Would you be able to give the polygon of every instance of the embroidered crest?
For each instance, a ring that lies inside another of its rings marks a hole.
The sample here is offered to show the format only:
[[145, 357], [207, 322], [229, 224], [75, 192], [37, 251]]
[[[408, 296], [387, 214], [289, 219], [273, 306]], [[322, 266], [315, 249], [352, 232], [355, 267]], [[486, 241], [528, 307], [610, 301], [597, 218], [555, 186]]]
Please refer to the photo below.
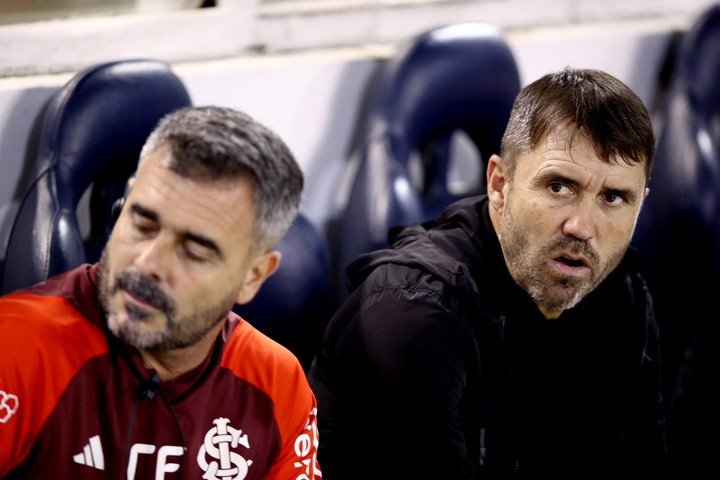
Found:
[[[216, 425], [206, 433], [203, 445], [198, 452], [197, 461], [201, 469], [205, 472], [201, 478], [208, 480], [243, 480], [246, 476], [249, 468], [252, 464], [252, 460], [247, 460], [234, 450], [240, 445], [249, 450], [250, 447], [247, 434], [242, 434], [241, 430], [229, 426], [229, 418], [217, 418], [212, 422]], [[209, 462], [207, 456], [211, 457]]]

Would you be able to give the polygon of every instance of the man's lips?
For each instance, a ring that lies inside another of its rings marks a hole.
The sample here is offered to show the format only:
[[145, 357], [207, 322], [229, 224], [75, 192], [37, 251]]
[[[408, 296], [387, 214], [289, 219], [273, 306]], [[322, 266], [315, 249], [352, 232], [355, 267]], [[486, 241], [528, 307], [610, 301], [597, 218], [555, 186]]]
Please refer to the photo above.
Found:
[[590, 273], [589, 261], [583, 257], [578, 255], [567, 253], [560, 253], [552, 258], [550, 262], [553, 268], [563, 275], [574, 276], [584, 276]]
[[561, 252], [555, 256], [555, 260], [563, 262], [568, 264], [572, 266], [588, 266], [589, 264], [588, 260], [584, 256], [576, 254], [564, 252]]
[[145, 310], [160, 310], [158, 307], [137, 296], [136, 296], [127, 290], [121, 288], [121, 291], [124, 297], [125, 301], [130, 303], [136, 307]]

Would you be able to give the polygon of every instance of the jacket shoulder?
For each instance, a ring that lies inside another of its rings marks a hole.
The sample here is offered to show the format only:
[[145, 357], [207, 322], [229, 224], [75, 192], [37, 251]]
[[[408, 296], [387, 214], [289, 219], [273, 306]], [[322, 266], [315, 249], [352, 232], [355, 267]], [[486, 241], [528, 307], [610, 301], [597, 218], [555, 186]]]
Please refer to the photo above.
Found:
[[90, 360], [108, 352], [107, 338], [100, 329], [81, 315], [66, 298], [50, 295], [38, 295], [27, 292], [17, 292], [0, 299], [0, 365], [0, 393], [3, 403], [0, 407], [0, 456], [0, 477], [19, 464], [29, 453], [35, 438], [51, 414], [70, 383]]

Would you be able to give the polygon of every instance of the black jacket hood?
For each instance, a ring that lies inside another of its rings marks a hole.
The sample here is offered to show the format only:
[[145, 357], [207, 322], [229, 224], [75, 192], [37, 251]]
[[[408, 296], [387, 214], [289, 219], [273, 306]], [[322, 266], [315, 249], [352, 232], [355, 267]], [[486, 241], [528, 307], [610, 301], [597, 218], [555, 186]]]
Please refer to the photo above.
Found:
[[[390, 230], [389, 239], [392, 247], [362, 254], [349, 264], [346, 270], [346, 285], [351, 293], [378, 267], [387, 264], [403, 265], [424, 270], [451, 286], [475, 295], [486, 287], [508, 299], [530, 299], [513, 280], [506, 266], [497, 236], [489, 216], [487, 195], [464, 198], [448, 206], [439, 217], [433, 220], [404, 227], [396, 227]], [[637, 251], [631, 246], [627, 251], [621, 263], [611, 276], [619, 276], [637, 268]]]
[[[465, 198], [452, 204], [436, 219], [424, 223], [391, 229], [389, 236], [393, 248], [378, 250], [360, 255], [346, 268], [346, 282], [350, 291], [355, 290], [371, 272], [381, 265], [388, 264], [403, 265], [422, 269], [434, 275], [449, 285], [478, 294], [478, 285], [476, 281], [487, 257], [497, 257], [481, 254], [485, 247], [477, 239], [479, 235], [492, 236], [491, 242], [484, 241], [484, 245], [490, 244], [501, 255], [497, 237], [491, 227], [489, 232], [484, 222], [490, 225], [486, 205], [486, 195]], [[442, 235], [435, 235], [437, 231], [442, 231]]]

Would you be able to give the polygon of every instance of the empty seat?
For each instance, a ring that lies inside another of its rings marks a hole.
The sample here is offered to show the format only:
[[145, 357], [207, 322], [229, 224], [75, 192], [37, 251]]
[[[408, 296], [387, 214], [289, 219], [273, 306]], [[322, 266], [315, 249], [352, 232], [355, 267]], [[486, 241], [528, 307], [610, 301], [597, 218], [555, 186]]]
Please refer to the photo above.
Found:
[[307, 370], [320, 345], [322, 335], [333, 308], [330, 281], [330, 254], [324, 236], [301, 212], [276, 249], [282, 253], [281, 263], [277, 271], [267, 279], [255, 297], [249, 304], [236, 306], [234, 310], [264, 333], [290, 349], [298, 358], [303, 366]]
[[[164, 62], [139, 59], [106, 63], [94, 66], [78, 73], [50, 99], [39, 122], [39, 142], [28, 188], [19, 207], [8, 241], [2, 278], [2, 294], [30, 285], [83, 263], [97, 260], [112, 226], [112, 204], [123, 195], [127, 179], [135, 169], [141, 148], [146, 138], [162, 116], [175, 109], [190, 105], [190, 98], [183, 84]], [[77, 211], [81, 199], [90, 188], [89, 212]], [[84, 218], [90, 224], [84, 234], [81, 227]]]
[[[373, 84], [366, 118], [359, 127], [362, 139], [348, 164], [334, 217], [329, 220], [328, 231], [337, 278], [346, 265], [358, 254], [386, 246], [388, 230], [392, 227], [421, 221], [433, 217], [456, 198], [484, 191], [485, 160], [499, 151], [500, 142], [515, 97], [520, 89], [519, 75], [513, 55], [500, 30], [492, 25], [479, 22], [465, 22], [433, 28], [410, 40], [402, 51], [382, 65]], [[480, 160], [469, 188], [459, 193], [453, 191], [449, 179], [453, 159], [451, 152], [459, 133], [472, 144]]]

